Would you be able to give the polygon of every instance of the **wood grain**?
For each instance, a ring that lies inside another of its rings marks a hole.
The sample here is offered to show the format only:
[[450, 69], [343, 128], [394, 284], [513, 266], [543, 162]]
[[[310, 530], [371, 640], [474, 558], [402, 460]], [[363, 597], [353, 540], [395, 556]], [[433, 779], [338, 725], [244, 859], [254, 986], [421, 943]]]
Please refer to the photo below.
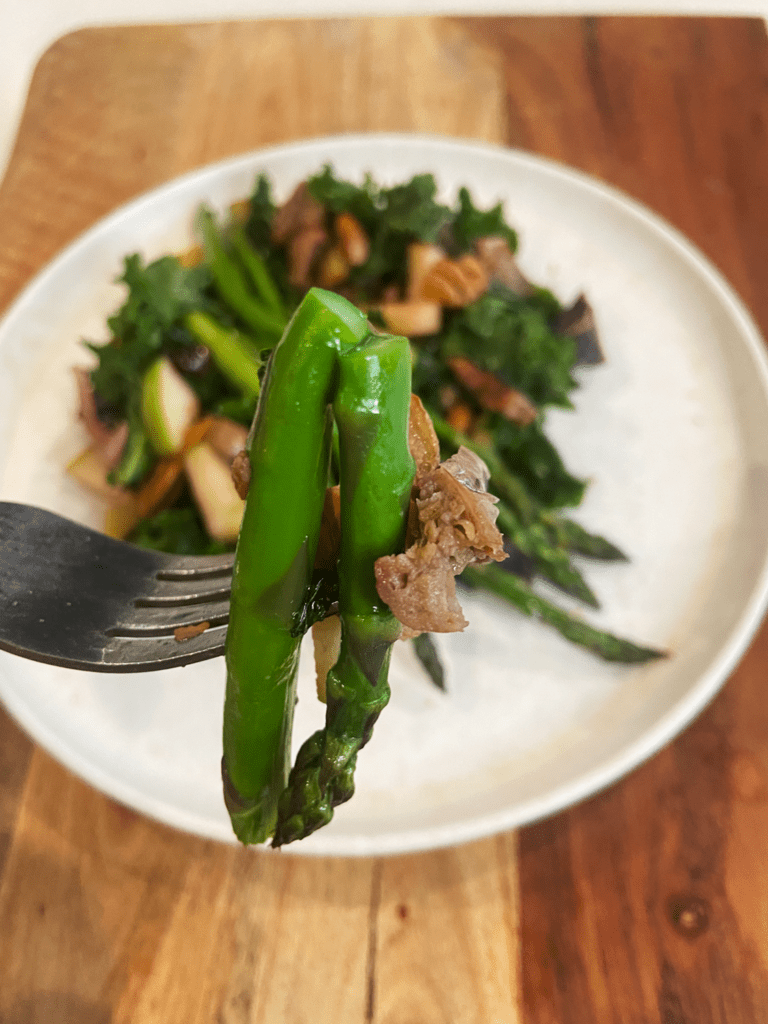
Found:
[[[0, 1024], [173, 1024], [299, 1024], [310, 1020], [337, 1024], [763, 1024], [768, 1018], [768, 704], [762, 695], [768, 670], [768, 633], [764, 628], [722, 694], [696, 724], [660, 755], [610, 791], [541, 825], [448, 851], [393, 859], [309, 860], [217, 845], [174, 832], [120, 807], [82, 783], [38, 749], [0, 711]], [[678, 225], [723, 269], [768, 333], [768, 47], [762, 22], [730, 19], [413, 19], [284, 22], [88, 30], [65, 37], [45, 54], [36, 70], [16, 147], [0, 191], [0, 309], [58, 249], [114, 206], [151, 186], [205, 162], [266, 144], [331, 132], [374, 130], [431, 131], [517, 145], [570, 163], [627, 190]]]

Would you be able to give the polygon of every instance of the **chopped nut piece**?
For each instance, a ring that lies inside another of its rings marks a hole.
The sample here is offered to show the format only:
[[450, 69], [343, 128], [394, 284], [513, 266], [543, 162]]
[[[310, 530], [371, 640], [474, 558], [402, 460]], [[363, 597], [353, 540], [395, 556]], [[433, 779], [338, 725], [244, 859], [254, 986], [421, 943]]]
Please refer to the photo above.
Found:
[[368, 237], [360, 222], [351, 213], [345, 212], [338, 215], [335, 219], [334, 226], [341, 250], [350, 266], [361, 266], [367, 261], [370, 251], [370, 245]]
[[463, 307], [473, 302], [488, 289], [488, 277], [480, 261], [474, 256], [467, 254], [456, 260], [442, 259], [433, 265], [424, 278], [421, 288], [421, 296], [454, 308]]
[[433, 424], [420, 399], [417, 395], [411, 394], [408, 432], [408, 438], [409, 450], [416, 464], [416, 480], [436, 469], [440, 461], [439, 441], [435, 432]]
[[187, 268], [192, 268], [198, 266], [203, 262], [205, 254], [204, 247], [200, 244], [195, 244], [186, 250], [178, 256], [178, 260], [182, 267]]
[[480, 368], [464, 357], [453, 357], [447, 361], [451, 369], [457, 378], [476, 398], [482, 407], [490, 411], [499, 413], [507, 419], [520, 425], [527, 425], [534, 421], [537, 415], [536, 407], [523, 393], [509, 386], [493, 374]]
[[446, 417], [448, 422], [454, 429], [459, 431], [464, 434], [470, 434], [476, 418], [474, 413], [470, 407], [465, 402], [457, 401], [447, 410]]
[[231, 472], [232, 478], [237, 494], [242, 500], [246, 499], [250, 485], [251, 475], [251, 466], [250, 459], [246, 451], [242, 450], [235, 457], [231, 464]]
[[229, 207], [229, 212], [233, 222], [239, 224], [243, 224], [248, 220], [251, 210], [251, 204], [249, 199], [244, 199], [232, 203]]
[[440, 247], [431, 243], [419, 242], [413, 242], [407, 246], [407, 298], [412, 299], [422, 298], [422, 288], [424, 280], [431, 268], [446, 257], [445, 251]]

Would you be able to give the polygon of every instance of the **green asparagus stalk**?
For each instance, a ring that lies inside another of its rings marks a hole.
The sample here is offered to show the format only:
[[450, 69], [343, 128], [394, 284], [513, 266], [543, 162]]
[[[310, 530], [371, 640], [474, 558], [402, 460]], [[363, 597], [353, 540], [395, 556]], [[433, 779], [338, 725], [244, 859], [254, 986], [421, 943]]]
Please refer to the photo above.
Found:
[[524, 553], [533, 559], [537, 572], [558, 588], [588, 605], [597, 608], [599, 603], [594, 593], [571, 561], [570, 554], [575, 553], [602, 560], [627, 560], [620, 549], [599, 535], [592, 534], [568, 518], [544, 510], [526, 491], [525, 487], [504, 465], [492, 446], [463, 434], [430, 409], [430, 415], [440, 440], [454, 451], [462, 445], [475, 452], [487, 464], [491, 478], [491, 488], [500, 500], [499, 526]]
[[287, 787], [279, 802], [278, 822], [272, 845], [277, 847], [305, 837], [331, 820], [333, 808], [353, 796], [355, 762], [390, 694], [387, 676], [392, 644], [400, 634], [401, 626], [377, 594], [373, 564], [379, 557], [402, 549], [415, 465], [408, 449], [407, 432], [410, 397], [410, 351], [406, 338], [373, 335], [360, 344], [339, 354], [340, 376], [333, 408], [339, 432], [341, 503], [341, 542], [339, 564], [339, 612], [343, 628], [339, 660], [327, 677], [327, 709], [325, 727], [307, 740], [300, 750]]
[[256, 297], [244, 273], [227, 252], [220, 236], [213, 216], [209, 209], [201, 208], [198, 213], [197, 222], [203, 241], [206, 257], [216, 288], [222, 298], [229, 306], [257, 335], [264, 338], [263, 348], [271, 348], [281, 336], [285, 326], [285, 317]]
[[473, 588], [483, 589], [503, 598], [528, 616], [534, 617], [552, 626], [568, 640], [583, 647], [607, 661], [626, 663], [641, 663], [667, 656], [665, 651], [639, 645], [589, 625], [579, 618], [559, 608], [536, 593], [526, 582], [495, 565], [489, 565], [479, 569], [470, 566], [464, 570], [461, 578], [464, 583]]
[[215, 364], [233, 385], [246, 395], [257, 396], [260, 389], [260, 380], [259, 373], [262, 363], [260, 352], [249, 339], [233, 328], [227, 328], [218, 323], [208, 314], [202, 311], [194, 311], [186, 315], [184, 322], [186, 327], [198, 341], [207, 347]]
[[327, 479], [331, 437], [331, 416], [340, 352], [357, 344], [369, 332], [366, 318], [341, 297], [315, 289], [306, 296], [273, 353], [249, 439], [249, 453], [252, 475], [233, 571], [231, 606], [226, 648], [227, 680], [224, 713], [224, 754], [222, 764], [225, 799], [236, 835], [245, 843], [264, 842], [274, 831], [278, 798], [287, 781], [300, 638], [293, 626], [310, 588]]
[[603, 537], [588, 531], [579, 524], [566, 517], [545, 513], [542, 517], [542, 522], [555, 538], [555, 542], [559, 543], [569, 551], [599, 560], [610, 561], [628, 561], [627, 555], [615, 545]]
[[415, 637], [412, 642], [415, 654], [432, 682], [441, 690], [446, 691], [445, 672], [431, 633], [422, 633]]
[[538, 573], [564, 592], [594, 608], [600, 607], [595, 594], [572, 563], [568, 551], [555, 545], [543, 524], [535, 524], [525, 529], [521, 528], [507, 506], [502, 502], [499, 506], [498, 526], [521, 551], [532, 559]]
[[232, 230], [230, 238], [233, 249], [246, 271], [249, 279], [266, 306], [281, 318], [285, 318], [285, 310], [283, 301], [263, 259], [250, 243], [242, 225], [238, 225]]

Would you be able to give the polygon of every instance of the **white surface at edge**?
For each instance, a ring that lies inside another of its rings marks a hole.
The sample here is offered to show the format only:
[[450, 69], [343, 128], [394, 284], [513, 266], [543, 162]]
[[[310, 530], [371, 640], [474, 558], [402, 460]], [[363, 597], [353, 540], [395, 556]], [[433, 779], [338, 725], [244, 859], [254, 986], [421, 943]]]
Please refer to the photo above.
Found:
[[343, 17], [399, 15], [487, 14], [504, 15], [652, 15], [719, 15], [768, 17], [768, 0], [677, 0], [673, 3], [656, 0], [569, 0], [375, 0], [367, 4], [357, 0], [164, 0], [160, 15], [156, 0], [38, 0], [9, 1], [0, 4], [0, 39], [2, 46], [0, 65], [0, 184], [7, 167], [35, 65], [45, 51], [59, 38], [78, 29], [105, 25], [196, 22], [264, 18]]
[[[547, 799], [530, 800], [519, 805], [514, 819], [503, 812], [486, 815], [479, 830], [477, 821], [464, 827], [430, 828], [429, 833], [421, 838], [412, 831], [400, 838], [396, 832], [383, 841], [378, 837], [375, 853], [393, 853], [430, 848], [464, 841], [546, 816], [601, 789], [634, 767], [676, 735], [704, 707], [739, 660], [764, 613], [768, 591], [768, 563], [764, 566], [737, 630], [717, 661], [710, 665], [695, 692], [680, 701], [647, 733], [601, 766], [554, 790]], [[756, 367], [764, 390], [768, 391], [768, 365], [762, 341], [744, 306], [721, 276], [684, 237], [651, 212], [622, 193], [567, 167], [524, 153], [516, 153], [516, 158], [531, 165], [545, 168], [552, 174], [571, 178], [629, 212], [652, 234], [663, 239], [683, 261], [704, 279], [733, 317], [756, 361]], [[169, 817], [167, 805], [155, 807], [151, 799], [144, 796], [138, 802], [129, 786], [123, 793], [112, 778], [103, 788], [112, 795], [173, 826], [198, 832], [194, 816], [181, 811]], [[361, 836], [358, 843], [347, 836], [342, 838], [344, 854], [371, 854], [369, 839]], [[91, 781], [98, 785], [99, 773], [90, 761], [85, 772], [77, 756], [60, 759], [81, 775], [90, 775]], [[304, 844], [301, 853], [323, 855], [338, 853], [332, 840], [329, 844]], [[24, 726], [25, 713], [8, 702], [9, 708]], [[493, 152], [503, 149], [467, 140], [470, 145]], [[461, 141], [421, 136], [424, 141], [452, 143]], [[221, 162], [227, 166], [248, 161], [248, 156]], [[355, 136], [345, 136], [345, 144], [355, 143]], [[195, 171], [184, 177], [196, 177], [199, 172]], [[411, 136], [409, 142], [416, 142], [418, 137]], [[310, 147], [314, 140], [305, 140]]]

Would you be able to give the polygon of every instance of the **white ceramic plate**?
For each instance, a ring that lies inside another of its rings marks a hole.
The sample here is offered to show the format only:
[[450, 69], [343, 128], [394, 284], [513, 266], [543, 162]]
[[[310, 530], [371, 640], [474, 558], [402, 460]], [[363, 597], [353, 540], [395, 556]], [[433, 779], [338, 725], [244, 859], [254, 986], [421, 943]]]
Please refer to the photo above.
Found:
[[[654, 214], [593, 179], [533, 156], [490, 146], [422, 136], [348, 136], [282, 146], [218, 164], [177, 180], [114, 212], [61, 254], [19, 297], [0, 328], [0, 497], [34, 503], [98, 526], [100, 511], [63, 473], [63, 466], [84, 442], [74, 421], [75, 397], [70, 366], [83, 360], [80, 338], [105, 340], [104, 317], [120, 303], [121, 291], [113, 283], [126, 253], [139, 249], [148, 259], [189, 244], [192, 213], [202, 200], [221, 208], [249, 192], [256, 171], [268, 172], [281, 199], [305, 176], [331, 160], [339, 173], [358, 179], [368, 170], [387, 183], [429, 169], [449, 197], [465, 183], [481, 205], [504, 199], [508, 218], [520, 231], [522, 269], [568, 302], [584, 290], [595, 307], [608, 362], [583, 372], [576, 413], [550, 414], [550, 431], [572, 470], [593, 480], [577, 517], [631, 554], [630, 565], [584, 564], [587, 577], [604, 603], [595, 623], [673, 652], [670, 659], [634, 669], [605, 664], [485, 596], [465, 600], [470, 629], [437, 640], [449, 671], [446, 697], [425, 680], [407, 647], [396, 651], [392, 674], [393, 699], [359, 761], [357, 793], [328, 826], [291, 851], [341, 855], [403, 852], [456, 843], [517, 826], [563, 808], [616, 780], [672, 738], [712, 697], [737, 662], [764, 613], [768, 583], [768, 374], [762, 340], [735, 294], [700, 253]], [[1, 656], [0, 697], [24, 728], [62, 763], [114, 798], [171, 825], [211, 838], [232, 840], [219, 781], [223, 662], [142, 675], [102, 676], [58, 669]], [[311, 658], [304, 655], [294, 745], [322, 721], [322, 707], [312, 698]]]

